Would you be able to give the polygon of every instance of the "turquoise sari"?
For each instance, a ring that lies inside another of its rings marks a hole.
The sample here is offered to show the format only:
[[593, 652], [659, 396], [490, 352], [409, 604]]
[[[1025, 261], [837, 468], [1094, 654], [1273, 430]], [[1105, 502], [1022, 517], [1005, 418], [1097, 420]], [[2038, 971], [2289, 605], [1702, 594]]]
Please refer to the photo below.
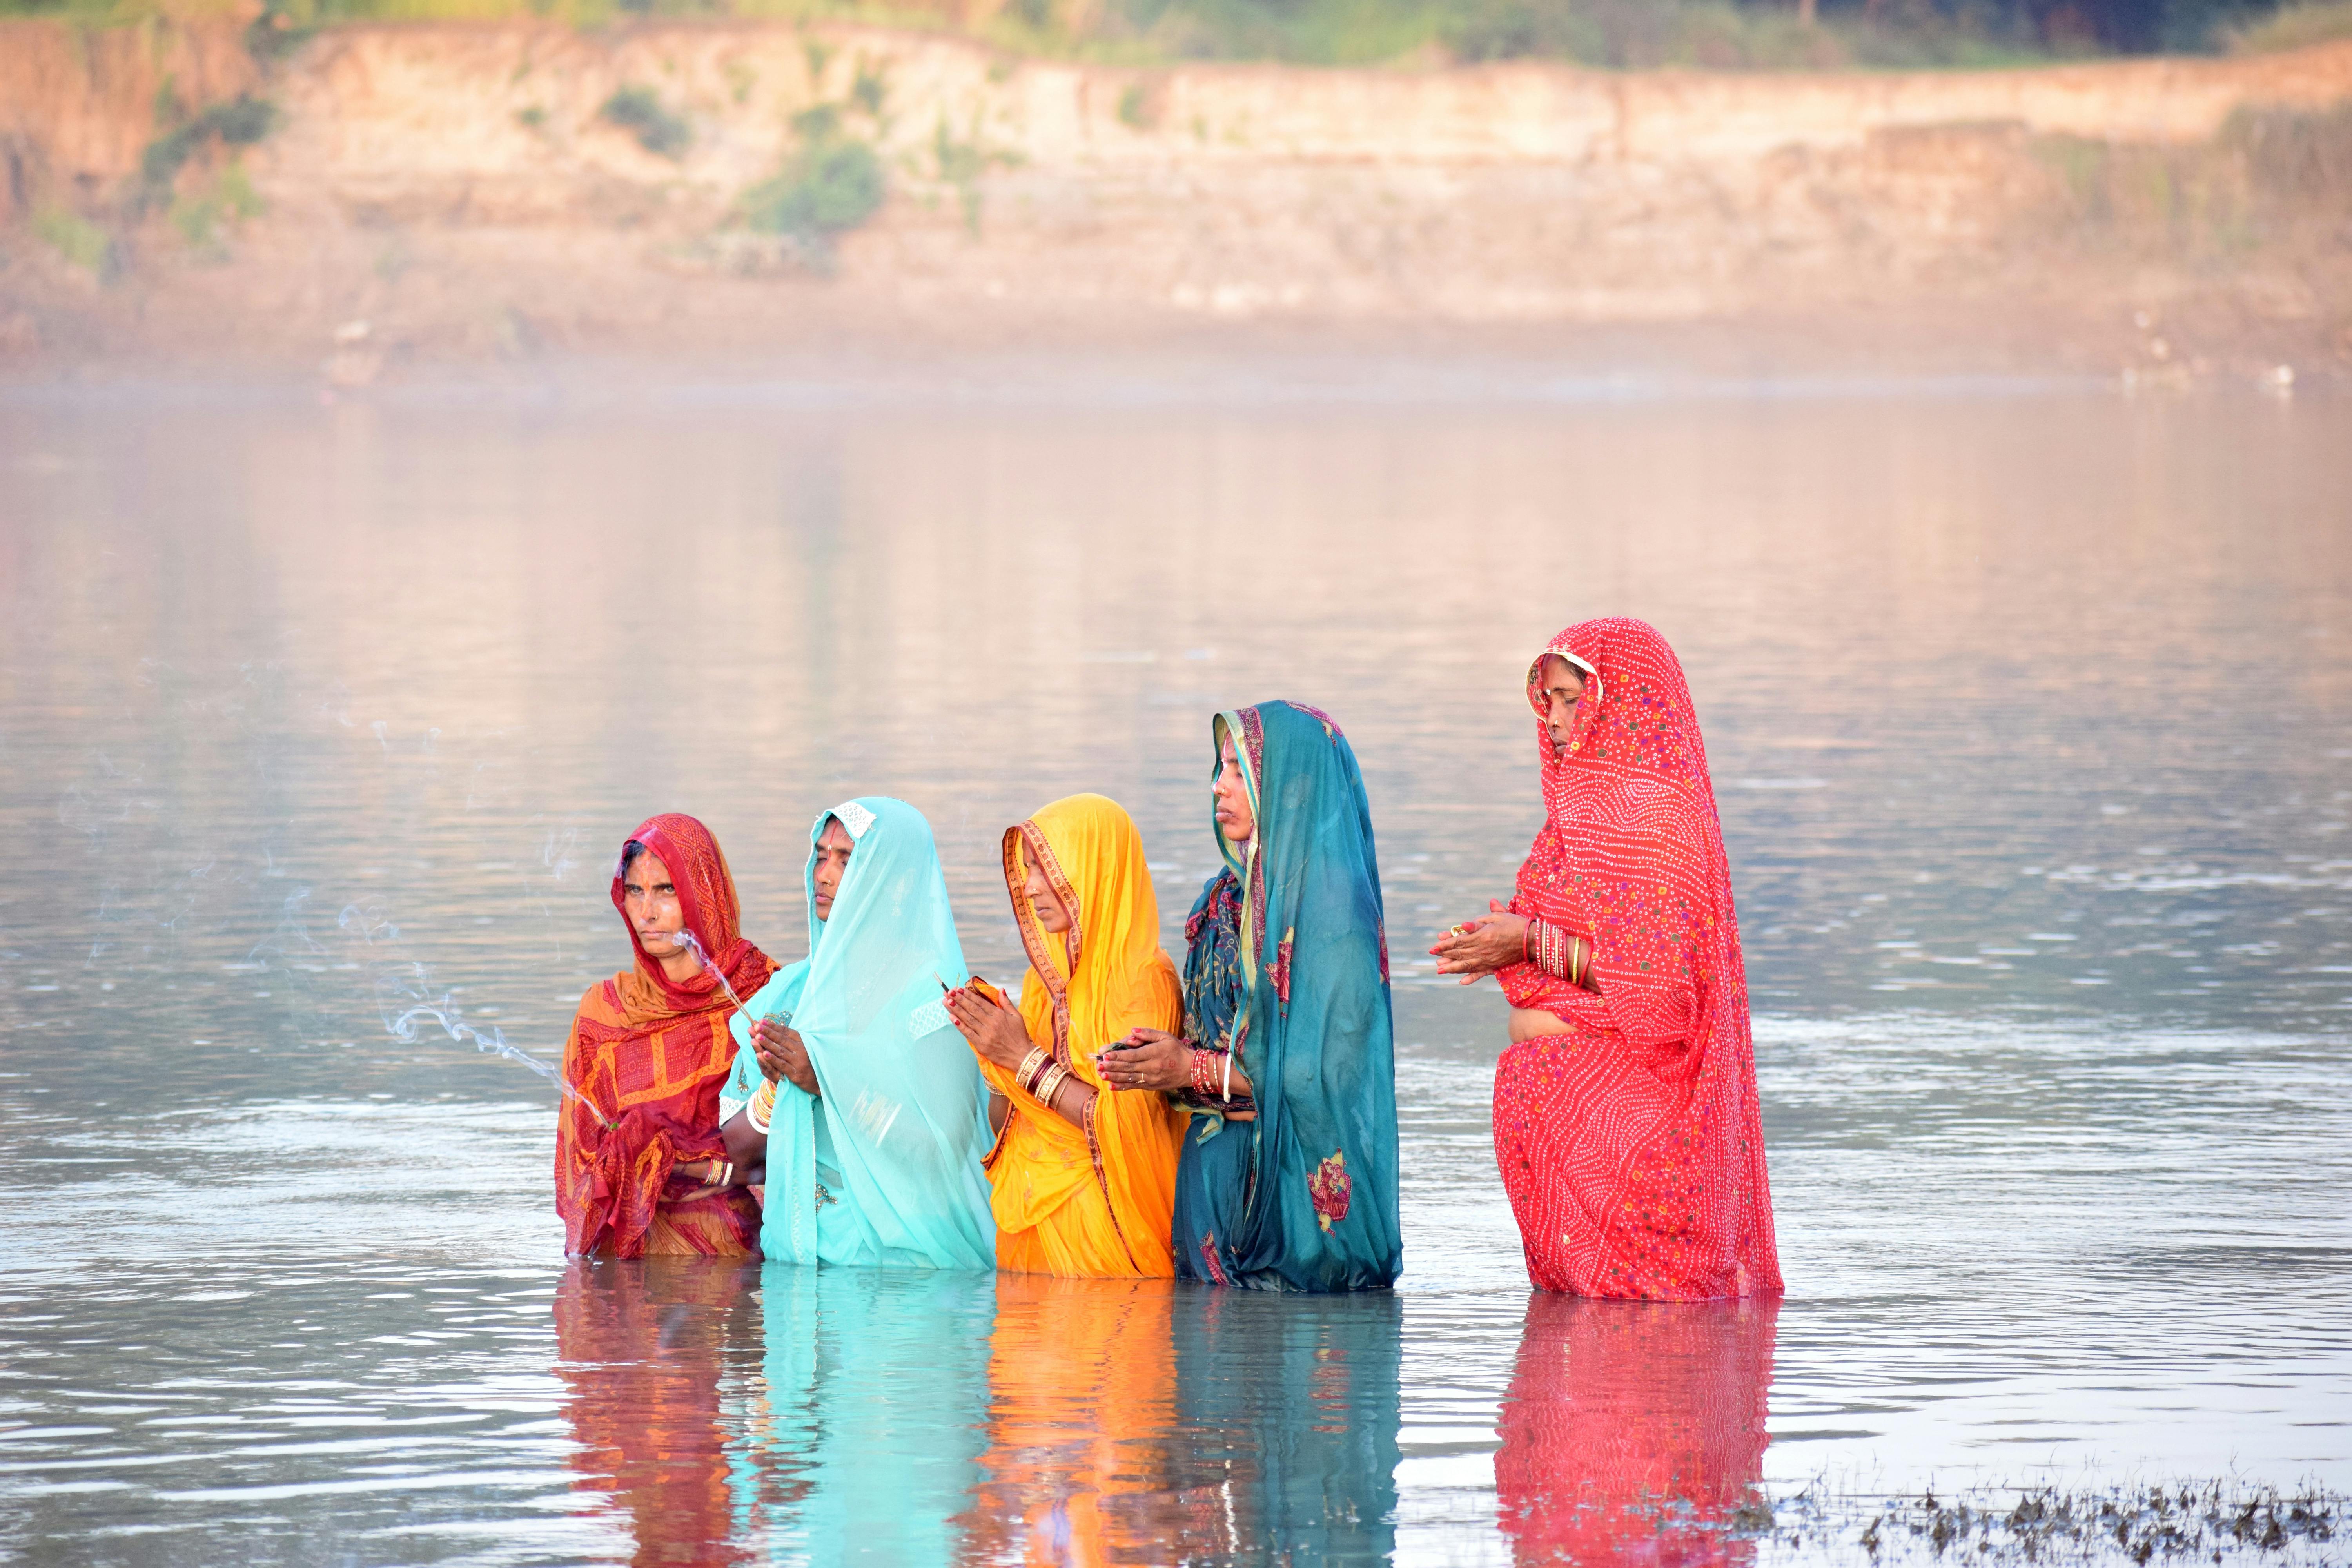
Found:
[[1389, 964], [1376, 853], [1361, 774], [1345, 735], [1322, 713], [1292, 702], [1273, 702], [1217, 715], [1213, 727], [1217, 751], [1233, 737], [1258, 827], [1245, 855], [1218, 836], [1227, 866], [1206, 886], [1187, 926], [1186, 1036], [1205, 1046], [1234, 1050], [1253, 1088], [1255, 1120], [1228, 1121], [1192, 1097], [1199, 1131], [1185, 1140], [1179, 1169], [1172, 1239], [1179, 1277], [1263, 1289], [1326, 1291], [1388, 1289], [1402, 1268]]
[[968, 978], [931, 831], [919, 812], [895, 799], [865, 796], [819, 815], [810, 832], [813, 847], [829, 819], [839, 818], [856, 845], [826, 921], [815, 917], [813, 850], [805, 879], [811, 934], [810, 957], [778, 973], [729, 1025], [740, 1048], [719, 1107], [722, 1123], [747, 1103], [763, 1076], [749, 1040], [751, 1019], [772, 1017], [788, 1022], [804, 1039], [822, 1095], [780, 1083], [769, 1137], [761, 1249], [770, 1261], [992, 1269], [996, 1254], [989, 1182], [980, 1163], [991, 1145], [986, 1089], [973, 1054], [948, 1018], [941, 989]]

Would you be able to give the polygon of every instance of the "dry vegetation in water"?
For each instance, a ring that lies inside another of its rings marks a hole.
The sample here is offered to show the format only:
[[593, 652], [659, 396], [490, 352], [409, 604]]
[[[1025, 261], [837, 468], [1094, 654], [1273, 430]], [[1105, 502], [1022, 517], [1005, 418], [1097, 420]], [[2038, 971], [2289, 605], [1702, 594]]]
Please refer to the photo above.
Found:
[[1821, 1483], [1771, 1504], [1758, 1497], [1729, 1521], [1726, 1534], [1755, 1542], [1759, 1562], [1886, 1565], [2032, 1564], [2037, 1568], [2147, 1568], [2151, 1564], [2216, 1564], [2293, 1568], [2344, 1563], [2352, 1542], [2352, 1497], [2314, 1485], [2286, 1490], [2234, 1481], [2210, 1480], [2107, 1489], [2049, 1488], [1973, 1488], [1955, 1493], [1892, 1497], [1841, 1492]]

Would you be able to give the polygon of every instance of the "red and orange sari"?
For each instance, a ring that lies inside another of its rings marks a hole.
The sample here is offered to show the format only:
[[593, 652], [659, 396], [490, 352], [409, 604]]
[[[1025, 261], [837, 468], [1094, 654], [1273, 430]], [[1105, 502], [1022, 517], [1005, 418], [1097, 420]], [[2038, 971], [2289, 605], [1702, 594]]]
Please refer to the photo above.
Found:
[[[1541, 918], [1591, 942], [1599, 995], [1525, 963], [1498, 974], [1512, 1005], [1556, 1015], [1561, 1030], [1513, 1046], [1499, 1061], [1494, 1093], [1496, 1152], [1536, 1286], [1589, 1296], [1684, 1300], [1780, 1292], [1744, 973], [1725, 848], [1695, 709], [1679, 661], [1656, 630], [1634, 619], [1582, 622], [1559, 635], [1530, 667], [1528, 697], [1536, 710], [1547, 820], [1520, 870], [1511, 911]], [[1570, 741], [1556, 748], [1543, 721], [1542, 662], [1556, 654], [1588, 672]]]
[[[726, 1026], [732, 1005], [709, 969], [684, 982], [672, 982], [646, 952], [631, 927], [636, 966], [590, 989], [583, 997], [565, 1051], [564, 1076], [597, 1110], [567, 1097], [560, 1116], [555, 1165], [556, 1205], [565, 1223], [567, 1253], [631, 1258], [653, 1254], [748, 1255], [756, 1251], [761, 1222], [759, 1205], [745, 1186], [694, 1198], [695, 1183], [672, 1174], [677, 1163], [725, 1157], [717, 1101], [737, 1051]], [[669, 813], [650, 818], [631, 836], [662, 860], [677, 892], [687, 927], [739, 995], [748, 996], [765, 984], [776, 966], [740, 933], [738, 896], [726, 860], [710, 831], [691, 816]], [[616, 866], [611, 894], [616, 908], [625, 910], [622, 877]]]

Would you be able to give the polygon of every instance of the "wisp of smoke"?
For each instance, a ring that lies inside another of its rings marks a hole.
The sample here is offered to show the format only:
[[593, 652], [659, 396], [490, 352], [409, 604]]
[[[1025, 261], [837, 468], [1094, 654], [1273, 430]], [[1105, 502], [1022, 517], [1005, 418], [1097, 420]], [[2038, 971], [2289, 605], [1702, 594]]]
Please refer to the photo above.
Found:
[[729, 982], [725, 974], [713, 964], [698, 939], [690, 930], [682, 929], [675, 934], [675, 939], [696, 961], [702, 968], [712, 975], [738, 1012], [748, 1011], [745, 1004]]
[[[465, 1021], [450, 993], [433, 994], [429, 973], [424, 964], [410, 963], [379, 973], [376, 983], [377, 1001], [386, 1028], [393, 1037], [407, 1044], [419, 1044], [427, 1025], [439, 1027], [451, 1041], [473, 1044], [478, 1050], [517, 1061], [550, 1081], [564, 1095], [579, 1101], [608, 1129], [616, 1124], [593, 1100], [572, 1085], [554, 1065], [506, 1041], [496, 1026], [486, 1033]], [[368, 916], [356, 905], [345, 908], [337, 922], [345, 931], [355, 931], [364, 943], [373, 942]]]

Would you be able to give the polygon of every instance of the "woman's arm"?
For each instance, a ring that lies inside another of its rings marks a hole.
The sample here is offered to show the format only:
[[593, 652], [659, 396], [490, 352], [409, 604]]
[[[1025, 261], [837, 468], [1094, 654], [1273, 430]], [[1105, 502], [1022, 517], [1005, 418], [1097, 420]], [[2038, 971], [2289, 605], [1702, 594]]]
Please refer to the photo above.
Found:
[[[704, 1191], [718, 1191], [724, 1186], [756, 1184], [763, 1181], [768, 1132], [751, 1122], [748, 1109], [729, 1119], [719, 1129], [726, 1147], [726, 1161], [684, 1162], [675, 1168], [678, 1174], [707, 1184]], [[788, 1081], [816, 1097], [821, 1091], [803, 1038], [794, 1030], [764, 1018], [752, 1025], [751, 1047], [767, 1079], [754, 1099], [772, 1104], [776, 1084]]]
[[720, 1131], [726, 1146], [726, 1157], [734, 1166], [744, 1185], [761, 1180], [769, 1139], [766, 1131], [754, 1128], [747, 1111], [739, 1111], [723, 1125]]
[[1590, 941], [1546, 922], [1509, 912], [1500, 901], [1490, 900], [1490, 916], [1461, 922], [1445, 933], [1429, 952], [1438, 959], [1437, 973], [1462, 974], [1464, 985], [1517, 963], [1535, 963], [1548, 973], [1598, 995], [1601, 989]]
[[1176, 1092], [1200, 1085], [1196, 1073], [1210, 1075], [1216, 1094], [1242, 1100], [1252, 1098], [1253, 1087], [1240, 1062], [1221, 1052], [1206, 1051], [1172, 1034], [1157, 1029], [1137, 1028], [1120, 1044], [1103, 1050], [1095, 1060], [1107, 1083], [1117, 1089]]
[[989, 1001], [967, 987], [950, 991], [944, 999], [953, 1023], [982, 1059], [1003, 1071], [1060, 1118], [1081, 1127], [1096, 1096], [1094, 1089], [1072, 1073], [1053, 1064], [1049, 1051], [1039, 1060], [1034, 1054], [1046, 1049], [1032, 1039], [1019, 1012], [1007, 1005]]

